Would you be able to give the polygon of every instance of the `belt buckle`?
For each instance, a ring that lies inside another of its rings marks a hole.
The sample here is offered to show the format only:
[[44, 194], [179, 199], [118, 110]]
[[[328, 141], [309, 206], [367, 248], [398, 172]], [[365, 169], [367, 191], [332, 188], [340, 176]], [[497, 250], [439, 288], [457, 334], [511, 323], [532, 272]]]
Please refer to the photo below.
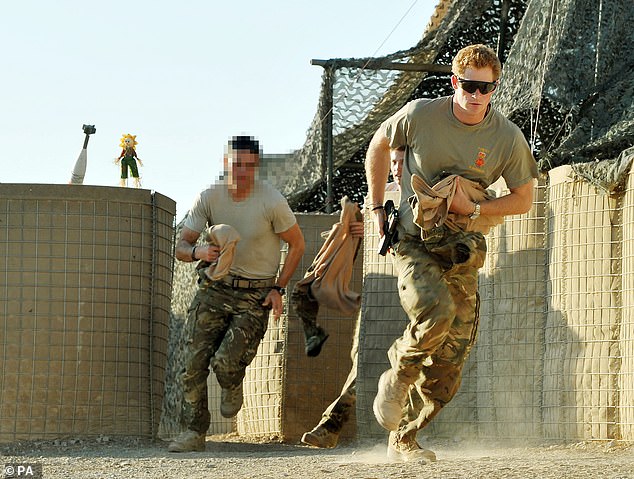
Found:
[[235, 288], [249, 288], [251, 287], [250, 282], [249, 280], [246, 280], [238, 278], [234, 278], [232, 282], [232, 287]]

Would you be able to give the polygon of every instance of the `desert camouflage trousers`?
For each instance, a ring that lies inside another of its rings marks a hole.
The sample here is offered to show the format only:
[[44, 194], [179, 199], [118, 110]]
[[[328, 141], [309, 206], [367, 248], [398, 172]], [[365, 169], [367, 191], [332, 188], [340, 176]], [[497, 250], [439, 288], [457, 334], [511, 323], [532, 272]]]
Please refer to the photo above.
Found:
[[388, 352], [391, 365], [401, 381], [411, 385], [407, 407], [404, 411], [398, 432], [401, 436], [414, 434], [428, 424], [435, 416], [455, 395], [460, 385], [463, 366], [476, 339], [479, 316], [478, 271], [483, 265], [486, 252], [486, 243], [482, 234], [473, 232], [453, 232], [445, 229], [443, 233], [433, 241], [424, 242], [417, 237], [405, 236], [394, 248], [393, 262], [398, 275], [398, 290], [402, 306], [410, 319], [402, 336], [395, 341]]
[[261, 306], [271, 288], [235, 288], [223, 282], [206, 280], [201, 284], [191, 304], [185, 324], [185, 368], [182, 374], [184, 400], [183, 405], [183, 418], [187, 428], [205, 434], [210, 424], [207, 395], [207, 380], [211, 367], [220, 386], [226, 388], [240, 384], [244, 377], [246, 368], [254, 359], [259, 345], [267, 329], [270, 308]]
[[349, 419], [350, 415], [356, 404], [356, 384], [358, 360], [359, 333], [361, 313], [358, 313], [353, 338], [353, 342], [351, 352], [352, 365], [348, 376], [343, 386], [339, 396], [331, 403], [323, 413], [319, 424], [323, 425], [329, 432], [340, 433], [343, 426]]
[[319, 303], [310, 297], [309, 292], [309, 285], [305, 290], [301, 290], [296, 287], [293, 290], [291, 294], [291, 304], [301, 323], [303, 329], [305, 340], [312, 336], [318, 335], [321, 329], [317, 323], [317, 318], [319, 311]]

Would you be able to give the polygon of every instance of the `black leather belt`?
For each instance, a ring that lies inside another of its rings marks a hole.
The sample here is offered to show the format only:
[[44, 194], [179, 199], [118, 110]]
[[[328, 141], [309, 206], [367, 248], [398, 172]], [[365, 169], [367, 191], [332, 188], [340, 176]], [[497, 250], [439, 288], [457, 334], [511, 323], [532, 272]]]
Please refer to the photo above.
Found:
[[261, 279], [249, 279], [231, 275], [227, 275], [222, 278], [219, 281], [223, 282], [230, 285], [234, 288], [270, 288], [275, 284], [276, 280], [275, 278]]

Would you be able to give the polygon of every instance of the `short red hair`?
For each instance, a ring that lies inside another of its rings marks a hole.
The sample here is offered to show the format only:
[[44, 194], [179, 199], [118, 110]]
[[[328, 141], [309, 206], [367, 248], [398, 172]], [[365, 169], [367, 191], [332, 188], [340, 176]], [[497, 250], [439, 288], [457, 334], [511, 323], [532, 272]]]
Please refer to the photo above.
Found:
[[459, 77], [463, 77], [467, 68], [472, 68], [479, 69], [489, 67], [491, 68], [495, 80], [499, 79], [501, 72], [501, 64], [494, 50], [487, 46], [482, 44], [473, 44], [462, 49], [457, 53], [452, 62], [452, 73]]

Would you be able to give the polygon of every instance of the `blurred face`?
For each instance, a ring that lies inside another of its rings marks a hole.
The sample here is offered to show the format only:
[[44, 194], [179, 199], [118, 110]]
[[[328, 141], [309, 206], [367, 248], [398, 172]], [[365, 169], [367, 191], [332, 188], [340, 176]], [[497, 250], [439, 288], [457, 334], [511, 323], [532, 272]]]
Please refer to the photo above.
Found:
[[259, 155], [246, 150], [230, 150], [225, 158], [225, 164], [230, 184], [234, 185], [238, 189], [249, 187], [253, 184], [259, 164]]
[[400, 188], [401, 184], [402, 168], [404, 159], [405, 151], [403, 150], [394, 150], [394, 149], [390, 151], [390, 155], [391, 163], [390, 162], [391, 173], [395, 181]]
[[458, 120], [466, 124], [476, 124], [483, 120], [485, 116], [491, 100], [494, 90], [487, 91], [496, 86], [496, 80], [490, 67], [480, 68], [472, 68], [470, 67], [465, 69], [464, 76], [460, 78], [454, 75], [451, 77], [452, 86], [455, 91], [453, 99], [454, 114]]

